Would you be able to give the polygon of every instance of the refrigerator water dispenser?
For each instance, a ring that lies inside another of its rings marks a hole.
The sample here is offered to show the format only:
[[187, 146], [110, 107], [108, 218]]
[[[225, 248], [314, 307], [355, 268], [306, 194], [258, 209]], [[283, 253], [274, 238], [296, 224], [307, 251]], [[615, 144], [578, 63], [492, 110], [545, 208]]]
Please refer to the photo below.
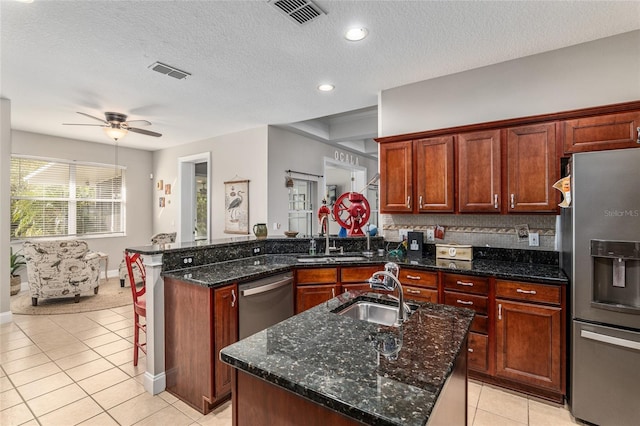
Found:
[[591, 255], [593, 266], [592, 300], [591, 305], [595, 308], [605, 309], [629, 313], [640, 314], [640, 242], [609, 241], [603, 240], [591, 240]]

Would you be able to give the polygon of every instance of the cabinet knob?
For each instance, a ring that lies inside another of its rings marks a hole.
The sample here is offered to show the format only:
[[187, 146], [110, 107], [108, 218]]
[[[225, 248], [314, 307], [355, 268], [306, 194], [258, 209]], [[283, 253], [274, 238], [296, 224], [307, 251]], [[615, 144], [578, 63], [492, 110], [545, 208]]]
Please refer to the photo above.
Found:
[[411, 196], [408, 196], [407, 199], [407, 208], [410, 209], [411, 209]]
[[515, 207], [515, 194], [511, 194], [510, 196], [511, 200], [511, 209], [514, 209]]
[[412, 294], [419, 294], [422, 292], [418, 290], [415, 290], [407, 288], [407, 290], [406, 288], [407, 293]]
[[497, 209], [498, 209], [498, 194], [494, 194], [494, 208]]
[[473, 301], [465, 301], [458, 299], [457, 298], [456, 302], [463, 305], [473, 305]]
[[472, 287], [474, 284], [471, 282], [467, 282], [459, 281], [460, 280], [456, 281], [456, 284], [464, 286], [467, 286]]
[[498, 307], [498, 320], [501, 320], [502, 318], [502, 304], [499, 304]]
[[528, 294], [534, 295], [538, 293], [534, 290], [525, 290], [518, 288], [516, 290], [517, 293]]
[[422, 278], [419, 276], [409, 275], [409, 273], [406, 277], [407, 277], [407, 279], [415, 280], [419, 280]]
[[423, 207], [423, 197], [424, 196], [420, 195], [419, 200], [419, 208], [422, 209]]
[[235, 292], [235, 289], [233, 289], [231, 290], [232, 300], [231, 307], [235, 307], [236, 300], [237, 300]]

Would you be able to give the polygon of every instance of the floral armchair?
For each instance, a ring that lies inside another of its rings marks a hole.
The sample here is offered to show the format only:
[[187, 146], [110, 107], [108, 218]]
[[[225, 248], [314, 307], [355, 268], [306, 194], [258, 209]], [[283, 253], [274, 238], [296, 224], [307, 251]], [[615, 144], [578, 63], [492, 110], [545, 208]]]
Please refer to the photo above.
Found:
[[[176, 231], [171, 233], [159, 233], [152, 236], [151, 240], [151, 244], [166, 244], [175, 242], [176, 238]], [[125, 286], [125, 282], [129, 281], [128, 276], [128, 272], [124, 258], [119, 266], [119, 272], [120, 286], [123, 287]], [[132, 265], [134, 278], [136, 283], [140, 283], [143, 279], [137, 265]]]
[[75, 302], [79, 303], [80, 294], [92, 292], [98, 294], [100, 265], [98, 256], [90, 251], [86, 241], [78, 240], [57, 240], [51, 241], [25, 242], [23, 251], [26, 261], [28, 282], [33, 306], [37, 306], [38, 298], [59, 298], [75, 296]]

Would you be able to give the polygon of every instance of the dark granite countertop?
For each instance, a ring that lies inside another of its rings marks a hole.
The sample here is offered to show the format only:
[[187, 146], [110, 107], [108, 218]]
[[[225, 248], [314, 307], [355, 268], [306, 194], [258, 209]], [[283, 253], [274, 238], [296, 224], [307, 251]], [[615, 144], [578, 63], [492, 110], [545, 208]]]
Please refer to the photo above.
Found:
[[[222, 361], [324, 406], [370, 425], [425, 425], [442, 388], [452, 371], [455, 360], [463, 346], [474, 314], [471, 310], [420, 302], [419, 309], [400, 327], [387, 327], [349, 318], [330, 312], [344, 304], [352, 303], [356, 297], [366, 297], [381, 300], [384, 296], [371, 293], [348, 292], [222, 349], [220, 356]], [[382, 341], [388, 349], [389, 342], [402, 343], [396, 359], [384, 357], [379, 351]]]
[[449, 261], [437, 260], [433, 257], [416, 260], [404, 260], [389, 256], [367, 258], [345, 262], [333, 262], [301, 263], [297, 261], [298, 257], [309, 257], [302, 254], [277, 255], [269, 254], [189, 268], [163, 272], [163, 276], [169, 277], [213, 288], [235, 282], [241, 282], [256, 279], [276, 273], [289, 271], [293, 267], [300, 268], [321, 267], [382, 265], [389, 261], [397, 262], [401, 268], [408, 267], [434, 271], [440, 270], [452, 273], [483, 276], [493, 276], [503, 279], [520, 280], [559, 285], [567, 285], [567, 277], [558, 266], [541, 264], [510, 262], [494, 260], [475, 260], [471, 262]]

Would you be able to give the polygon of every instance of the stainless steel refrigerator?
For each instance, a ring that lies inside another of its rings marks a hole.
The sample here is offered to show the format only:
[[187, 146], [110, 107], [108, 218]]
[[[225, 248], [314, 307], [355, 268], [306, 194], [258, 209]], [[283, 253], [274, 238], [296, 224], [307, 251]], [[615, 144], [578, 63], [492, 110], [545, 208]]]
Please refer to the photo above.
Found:
[[640, 148], [574, 154], [571, 168], [572, 190], [571, 208], [563, 209], [561, 224], [562, 246], [562, 265], [570, 280], [571, 292], [571, 315], [569, 357], [570, 384], [568, 398], [572, 414], [579, 419], [600, 425], [638, 425], [640, 421]]

